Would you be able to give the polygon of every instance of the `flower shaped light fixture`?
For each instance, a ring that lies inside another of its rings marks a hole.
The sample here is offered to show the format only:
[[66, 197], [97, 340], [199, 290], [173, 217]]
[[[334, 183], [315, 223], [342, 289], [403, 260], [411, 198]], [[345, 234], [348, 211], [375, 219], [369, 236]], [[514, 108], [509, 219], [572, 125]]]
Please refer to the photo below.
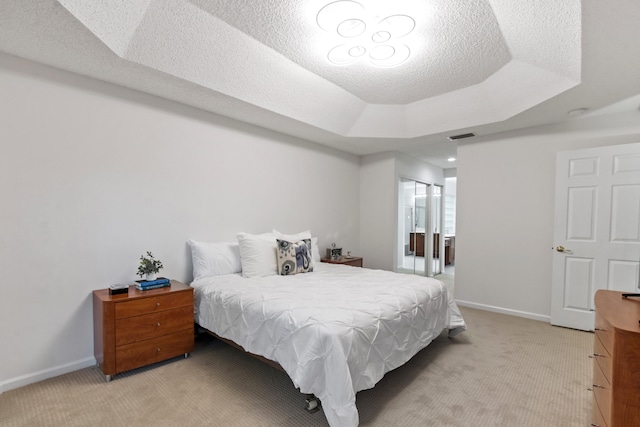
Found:
[[374, 66], [381, 67], [394, 67], [406, 61], [411, 53], [410, 48], [400, 40], [412, 32], [415, 27], [415, 21], [412, 17], [402, 14], [381, 15], [372, 10], [368, 10], [360, 2], [349, 0], [339, 0], [326, 5], [317, 14], [316, 21], [319, 27], [324, 30], [337, 35], [339, 44], [329, 50], [327, 57], [330, 62], [336, 65], [346, 65], [367, 57]]

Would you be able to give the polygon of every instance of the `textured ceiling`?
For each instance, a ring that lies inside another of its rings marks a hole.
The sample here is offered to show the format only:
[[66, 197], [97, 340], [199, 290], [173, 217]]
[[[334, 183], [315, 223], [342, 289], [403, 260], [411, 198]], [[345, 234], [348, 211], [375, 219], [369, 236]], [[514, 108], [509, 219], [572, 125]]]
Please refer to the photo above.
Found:
[[[565, 120], [568, 110], [583, 107], [596, 109], [640, 93], [638, 49], [640, 2], [629, 0], [606, 2], [591, 0], [435, 0], [357, 1], [368, 12], [379, 6], [377, 18], [400, 14], [411, 15], [416, 27], [402, 41], [412, 50], [409, 59], [394, 68], [380, 68], [363, 59], [340, 67], [327, 61], [327, 53], [337, 38], [316, 24], [316, 14], [331, 1], [264, 0], [259, 2], [210, 0], [105, 0], [98, 2], [79, 0], [4, 0], [0, 5], [0, 50], [5, 52], [182, 102], [196, 107], [358, 154], [397, 150], [447, 168], [443, 159], [455, 153], [455, 144], [447, 141], [445, 136], [470, 131], [480, 135]], [[600, 80], [615, 75], [616, 81]], [[366, 29], [375, 32], [375, 24]]]
[[[373, 104], [407, 104], [480, 83], [507, 63], [511, 58], [506, 42], [502, 34], [496, 17], [486, 0], [457, 0], [411, 1], [395, 0], [386, 7], [388, 14], [410, 14], [416, 21], [415, 33], [417, 41], [411, 60], [396, 68], [376, 68], [366, 61], [360, 61], [348, 66], [335, 66], [327, 61], [321, 44], [332, 35], [316, 26], [316, 13], [329, 1], [284, 2], [273, 0], [261, 2], [259, 9], [244, 3], [244, 7], [229, 7], [229, 2], [193, 0], [191, 2], [210, 14], [219, 18], [306, 69], [346, 90], [362, 101]], [[360, 0], [364, 6], [374, 7], [379, 1]]]

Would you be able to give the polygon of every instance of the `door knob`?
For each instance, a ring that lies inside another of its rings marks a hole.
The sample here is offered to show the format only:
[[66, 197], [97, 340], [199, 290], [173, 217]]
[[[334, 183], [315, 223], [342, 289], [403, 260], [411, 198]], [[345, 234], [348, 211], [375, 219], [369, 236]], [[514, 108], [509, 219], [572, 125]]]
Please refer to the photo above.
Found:
[[562, 245], [558, 245], [556, 248], [557, 253], [558, 252], [565, 253], [572, 253], [572, 251], [568, 249], [567, 249], [563, 246]]

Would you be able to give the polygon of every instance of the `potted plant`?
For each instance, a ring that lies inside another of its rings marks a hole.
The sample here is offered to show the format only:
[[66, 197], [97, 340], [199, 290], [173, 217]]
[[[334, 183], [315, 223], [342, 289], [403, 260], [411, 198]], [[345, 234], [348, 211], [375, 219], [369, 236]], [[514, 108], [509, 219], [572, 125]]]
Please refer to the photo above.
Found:
[[148, 280], [155, 280], [157, 277], [157, 273], [163, 268], [162, 261], [155, 259], [151, 252], [147, 250], [146, 255], [142, 255], [140, 258], [140, 263], [138, 267], [138, 272], [137, 274], [141, 277], [146, 276], [145, 279]]

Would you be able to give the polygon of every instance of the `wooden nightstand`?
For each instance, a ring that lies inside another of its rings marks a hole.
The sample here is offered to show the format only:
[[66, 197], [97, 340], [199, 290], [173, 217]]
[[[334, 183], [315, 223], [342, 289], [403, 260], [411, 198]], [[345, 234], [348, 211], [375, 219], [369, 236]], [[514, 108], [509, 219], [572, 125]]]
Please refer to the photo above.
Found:
[[334, 260], [332, 260], [329, 258], [322, 258], [321, 261], [322, 262], [334, 264], [340, 264], [353, 266], [358, 267], [363, 267], [363, 258], [361, 257], [344, 257], [344, 256]]
[[127, 294], [110, 295], [108, 289], [93, 290], [94, 340], [94, 354], [97, 362], [108, 382], [112, 375], [178, 356], [184, 354], [185, 358], [194, 349], [194, 311], [193, 288], [183, 283], [172, 280], [170, 287], [141, 291], [130, 285]]

